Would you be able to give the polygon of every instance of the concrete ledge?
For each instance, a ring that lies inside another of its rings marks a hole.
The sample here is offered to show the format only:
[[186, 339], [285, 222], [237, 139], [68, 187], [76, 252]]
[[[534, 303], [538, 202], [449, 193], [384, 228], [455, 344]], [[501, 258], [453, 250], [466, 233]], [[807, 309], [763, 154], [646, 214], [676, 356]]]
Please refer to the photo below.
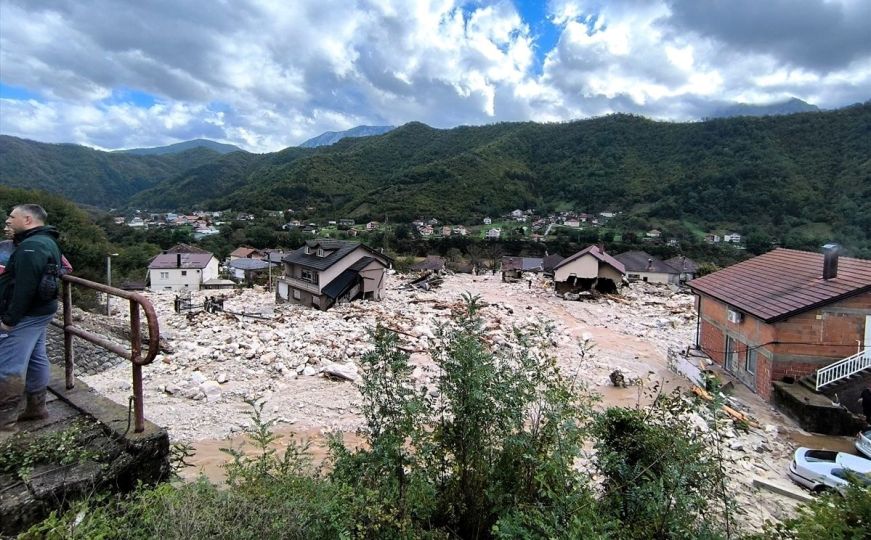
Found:
[[813, 501], [813, 497], [805, 493], [789, 488], [787, 488], [759, 478], [754, 478], [753, 483], [753, 487], [761, 488], [793, 499], [800, 502], [809, 502]]
[[841, 406], [833, 404], [829, 397], [814, 392], [799, 383], [791, 384], [778, 381], [773, 383], [774, 390], [772, 395], [777, 408], [798, 422], [802, 429], [807, 431], [829, 435], [854, 435], [862, 429], [864, 422], [850, 411]]

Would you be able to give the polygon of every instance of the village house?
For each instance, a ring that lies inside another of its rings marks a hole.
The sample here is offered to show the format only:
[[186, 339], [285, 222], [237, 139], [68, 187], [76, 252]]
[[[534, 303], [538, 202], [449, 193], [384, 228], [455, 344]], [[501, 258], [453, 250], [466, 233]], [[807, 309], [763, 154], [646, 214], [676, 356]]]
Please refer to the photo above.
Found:
[[461, 236], [465, 236], [468, 234], [467, 230], [464, 226], [460, 225], [459, 226], [455, 226], [453, 229], [453, 234], [459, 235]]
[[371, 221], [366, 224], [366, 230], [369, 231], [377, 230], [380, 226], [380, 223], [376, 221]]
[[548, 255], [546, 252], [542, 262], [542, 266], [544, 275], [552, 278], [554, 274], [554, 268], [565, 259], [558, 253]]
[[368, 247], [356, 242], [327, 239], [308, 240], [301, 248], [291, 252], [283, 258], [283, 276], [277, 279], [276, 302], [290, 302], [326, 310], [338, 303], [350, 302], [358, 298], [380, 300], [385, 292], [384, 272], [391, 262], [390, 258]]
[[355, 220], [346, 218], [344, 218], [338, 220], [338, 225], [341, 226], [354, 226], [355, 224]]
[[230, 261], [228, 266], [231, 278], [238, 282], [244, 282], [249, 285], [253, 283], [256, 277], [263, 275], [268, 275], [270, 269], [271, 263], [265, 259], [251, 258], [237, 258]]
[[132, 228], [147, 228], [146, 222], [141, 218], [137, 216], [132, 218], [126, 225]]
[[500, 238], [501, 234], [501, 229], [495, 228], [491, 228], [493, 229], [488, 230], [485, 236], [487, 240], [497, 240]]
[[424, 237], [428, 237], [432, 235], [433, 233], [433, 227], [429, 225], [423, 225], [419, 227], [418, 226], [418, 231], [421, 236]]
[[188, 252], [164, 252], [154, 257], [148, 265], [150, 288], [154, 291], [170, 291], [199, 290], [204, 282], [219, 277], [219, 267], [218, 260], [209, 252], [192, 253]]
[[617, 292], [622, 285], [625, 271], [622, 263], [606, 253], [603, 248], [597, 245], [591, 245], [558, 263], [553, 267], [554, 275], [554, 284], [556, 292], [561, 293], [594, 290], [602, 292]]
[[[871, 365], [871, 261], [838, 256], [838, 246], [828, 244], [823, 254], [780, 248], [692, 281], [687, 284], [697, 296], [698, 326], [695, 344], [716, 363], [765, 399], [772, 398], [772, 382], [784, 380], [792, 381], [817, 373], [817, 384], [821, 383], [821, 373], [845, 375], [868, 370]], [[838, 363], [849, 369], [817, 372], [822, 368]]]
[[661, 237], [661, 233], [662, 232], [657, 229], [653, 229], [645, 233], [645, 237], [649, 239], [658, 239]]
[[258, 249], [248, 246], [239, 246], [228, 255], [231, 262], [237, 259], [254, 259], [259, 260], [264, 258], [264, 253]]
[[452, 228], [451, 227], [446, 225], [442, 227], [441, 232], [442, 236], [447, 237], [451, 236], [452, 232]]
[[614, 258], [622, 263], [624, 267], [628, 281], [639, 281], [662, 284], [675, 284], [679, 283], [680, 277], [680, 272], [675, 268], [656, 257], [643, 251], [629, 251], [614, 256]]
[[519, 257], [502, 257], [501, 262], [502, 282], [514, 282], [522, 279], [522, 273], [539, 273], [543, 272], [543, 258]]
[[485, 217], [483, 220], [483, 224], [486, 225], [491, 225], [492, 223], [492, 219], [489, 217]]
[[684, 283], [693, 279], [698, 272], [698, 264], [692, 260], [683, 256], [678, 256], [667, 260], [664, 262], [673, 268], [678, 272], [678, 279], [679, 283]]
[[711, 233], [705, 236], [704, 239], [705, 242], [712, 244], [721, 242], [721, 236], [716, 234]]
[[741, 243], [742, 237], [739, 233], [728, 233], [723, 236], [723, 242], [728, 243], [732, 243], [737, 244]]
[[566, 227], [575, 228], [579, 228], [581, 224], [581, 222], [576, 218], [568, 218], [564, 220], [563, 225]]

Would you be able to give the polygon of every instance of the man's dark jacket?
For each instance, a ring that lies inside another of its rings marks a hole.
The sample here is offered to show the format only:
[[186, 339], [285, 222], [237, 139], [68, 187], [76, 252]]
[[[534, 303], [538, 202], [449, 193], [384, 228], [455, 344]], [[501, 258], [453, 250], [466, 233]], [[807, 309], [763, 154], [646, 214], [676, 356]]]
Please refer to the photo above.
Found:
[[58, 233], [53, 226], [41, 226], [16, 234], [14, 239], [16, 248], [9, 260], [4, 273], [0, 277], [0, 303], [3, 307], [0, 313], [0, 320], [8, 326], [14, 326], [25, 316], [41, 316], [55, 313], [58, 307], [56, 299], [40, 300], [36, 291], [48, 264], [60, 265], [61, 253], [57, 243]]

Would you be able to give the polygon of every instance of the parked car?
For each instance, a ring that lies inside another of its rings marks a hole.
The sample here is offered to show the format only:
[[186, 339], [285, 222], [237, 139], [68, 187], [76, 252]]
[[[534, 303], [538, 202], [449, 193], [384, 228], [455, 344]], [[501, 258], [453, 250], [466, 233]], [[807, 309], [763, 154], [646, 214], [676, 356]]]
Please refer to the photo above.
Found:
[[871, 429], [859, 433], [855, 442], [855, 446], [858, 451], [871, 459]]
[[839, 490], [842, 494], [849, 484], [848, 477], [852, 476], [857, 481], [871, 487], [871, 460], [845, 453], [825, 450], [819, 450], [802, 447], [795, 451], [794, 458], [789, 468], [788, 475], [793, 481], [817, 493], [831, 489]]

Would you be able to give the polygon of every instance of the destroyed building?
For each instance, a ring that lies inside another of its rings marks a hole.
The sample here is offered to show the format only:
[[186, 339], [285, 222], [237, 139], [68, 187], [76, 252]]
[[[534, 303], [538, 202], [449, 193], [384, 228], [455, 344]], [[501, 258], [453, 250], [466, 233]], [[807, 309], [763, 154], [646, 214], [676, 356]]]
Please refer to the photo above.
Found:
[[554, 268], [554, 286], [557, 293], [570, 293], [593, 290], [608, 293], [618, 292], [622, 286], [625, 272], [623, 264], [610, 255], [606, 254], [602, 246], [592, 245], [558, 263]]
[[391, 258], [357, 242], [328, 239], [308, 240], [301, 248], [291, 252], [282, 259], [283, 275], [277, 281], [276, 302], [289, 302], [314, 307], [324, 311], [337, 303], [349, 302], [359, 298], [381, 300], [384, 293], [384, 271], [390, 266]]

